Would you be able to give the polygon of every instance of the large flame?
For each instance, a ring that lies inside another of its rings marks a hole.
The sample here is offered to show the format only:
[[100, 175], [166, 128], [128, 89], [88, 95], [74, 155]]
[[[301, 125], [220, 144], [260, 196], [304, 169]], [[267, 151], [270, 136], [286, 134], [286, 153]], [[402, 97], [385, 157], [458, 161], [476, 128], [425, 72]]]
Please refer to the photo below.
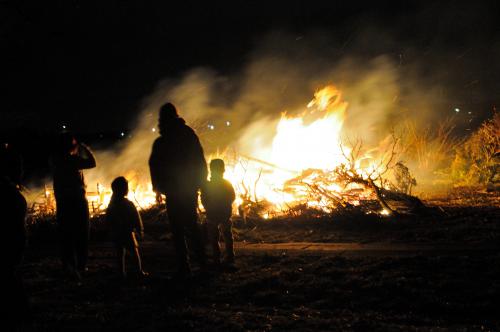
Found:
[[[273, 138], [269, 153], [265, 148], [253, 151], [251, 156], [239, 156], [227, 170], [226, 176], [235, 186], [240, 195], [239, 204], [243, 203], [245, 197], [254, 201], [267, 201], [273, 204], [273, 209], [278, 210], [283, 209], [302, 200], [301, 193], [283, 190], [287, 181], [297, 176], [307, 169], [332, 170], [345, 161], [344, 155], [346, 151], [341, 149], [341, 131], [346, 113], [347, 103], [342, 100], [340, 91], [335, 87], [330, 85], [316, 92], [313, 99], [299, 116], [289, 116], [284, 112], [276, 128], [276, 134]], [[331, 184], [329, 189], [341, 190], [336, 184]]]
[[271, 162], [284, 169], [291, 168], [297, 171], [313, 168], [318, 169], [332, 169], [342, 161], [342, 156], [340, 140], [342, 127], [344, 120], [347, 103], [342, 101], [340, 91], [332, 86], [328, 86], [315, 93], [315, 98], [307, 105], [311, 111], [297, 117], [288, 117], [284, 113], [277, 127], [277, 133], [273, 140], [272, 147]]

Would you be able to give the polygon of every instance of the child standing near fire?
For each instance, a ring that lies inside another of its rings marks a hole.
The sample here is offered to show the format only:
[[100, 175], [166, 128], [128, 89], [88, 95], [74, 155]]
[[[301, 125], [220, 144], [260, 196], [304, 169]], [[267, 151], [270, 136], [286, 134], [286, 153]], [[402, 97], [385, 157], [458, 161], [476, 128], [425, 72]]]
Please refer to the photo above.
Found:
[[106, 220], [110, 227], [113, 241], [117, 251], [117, 257], [118, 263], [122, 277], [126, 278], [126, 267], [125, 263], [127, 252], [132, 256], [135, 261], [138, 275], [140, 278], [149, 275], [142, 268], [142, 263], [139, 251], [139, 247], [137, 237], [141, 239], [144, 237], [144, 232], [142, 220], [136, 208], [132, 202], [126, 198], [128, 191], [128, 181], [123, 177], [118, 177], [112, 182], [111, 186], [113, 193], [108, 207], [106, 211]]
[[210, 163], [210, 180], [206, 183], [205, 187], [202, 191], [201, 198], [202, 203], [205, 208], [207, 215], [207, 220], [208, 236], [209, 242], [212, 248], [214, 264], [221, 265], [221, 251], [219, 241], [221, 232], [225, 245], [225, 263], [229, 266], [234, 268], [234, 263], [235, 257], [234, 253], [232, 227], [231, 214], [232, 216], [232, 204], [235, 199], [235, 192], [231, 183], [223, 178], [225, 170], [225, 165], [223, 159], [213, 159]]

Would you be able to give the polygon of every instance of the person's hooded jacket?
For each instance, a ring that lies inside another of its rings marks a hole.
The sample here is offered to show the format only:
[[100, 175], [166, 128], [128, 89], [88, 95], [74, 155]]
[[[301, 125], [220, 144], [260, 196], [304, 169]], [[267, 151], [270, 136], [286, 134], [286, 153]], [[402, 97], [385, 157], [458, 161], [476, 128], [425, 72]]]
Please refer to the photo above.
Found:
[[175, 116], [160, 124], [160, 132], [161, 136], [155, 140], [149, 162], [153, 191], [165, 194], [182, 195], [184, 194], [191, 195], [195, 193], [203, 186], [206, 181], [208, 173], [206, 162], [201, 144], [193, 129], [186, 125], [184, 119]]

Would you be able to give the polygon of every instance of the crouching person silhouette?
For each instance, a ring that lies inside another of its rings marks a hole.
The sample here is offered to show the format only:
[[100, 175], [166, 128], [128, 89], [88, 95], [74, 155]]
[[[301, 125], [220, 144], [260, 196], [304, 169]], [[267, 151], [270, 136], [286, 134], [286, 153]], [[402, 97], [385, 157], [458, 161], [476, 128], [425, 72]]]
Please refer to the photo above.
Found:
[[206, 269], [206, 258], [200, 230], [197, 220], [198, 192], [206, 181], [208, 172], [203, 150], [198, 137], [192, 128], [186, 125], [184, 120], [180, 118], [174, 105], [169, 102], [160, 108], [159, 125], [160, 137], [155, 140], [149, 162], [153, 190], [166, 195], [166, 206], [177, 258], [178, 277], [182, 278], [190, 276], [190, 267], [186, 242], [190, 245], [195, 257], [198, 261], [202, 270]]
[[210, 162], [210, 178], [202, 192], [201, 198], [203, 206], [205, 207], [207, 215], [207, 220], [208, 236], [213, 255], [214, 264], [220, 265], [221, 261], [221, 253], [219, 241], [221, 232], [225, 245], [225, 263], [234, 268], [234, 253], [232, 227], [231, 217], [232, 213], [232, 204], [235, 199], [235, 192], [231, 183], [223, 178], [225, 167], [224, 161], [220, 159], [215, 159]]
[[126, 198], [128, 191], [128, 181], [123, 177], [118, 177], [112, 182], [111, 187], [113, 192], [111, 200], [106, 211], [106, 223], [110, 226], [113, 241], [117, 251], [117, 259], [122, 277], [126, 278], [126, 264], [125, 264], [127, 252], [132, 256], [135, 261], [138, 275], [140, 278], [149, 274], [143, 271], [137, 238], [143, 239], [144, 235], [143, 223], [139, 214], [136, 208], [132, 202]]

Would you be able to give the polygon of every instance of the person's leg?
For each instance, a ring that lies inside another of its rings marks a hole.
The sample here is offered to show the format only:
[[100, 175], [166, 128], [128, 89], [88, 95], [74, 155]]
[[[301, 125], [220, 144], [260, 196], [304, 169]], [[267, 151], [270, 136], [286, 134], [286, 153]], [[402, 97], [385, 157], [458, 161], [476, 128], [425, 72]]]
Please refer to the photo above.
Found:
[[126, 257], [126, 252], [125, 248], [118, 246], [117, 246], [116, 250], [117, 264], [120, 273], [123, 278], [127, 277], [126, 276], [126, 267], [125, 263]]
[[218, 224], [209, 220], [207, 224], [208, 230], [208, 237], [211, 248], [212, 248], [213, 260], [215, 264], [220, 264], [220, 252], [219, 237], [220, 239], [219, 233], [220, 235]]
[[206, 256], [201, 229], [198, 223], [198, 214], [197, 210], [198, 198], [197, 194], [193, 196], [186, 197], [182, 205], [182, 216], [183, 224], [189, 243], [192, 248], [192, 251], [195, 255], [195, 257], [203, 270], [206, 266]]
[[[10, 331], [9, 328], [20, 327], [26, 322], [31, 319], [30, 314], [29, 302], [23, 284], [22, 280], [16, 272], [8, 268], [10, 271], [6, 270], [3, 274], [3, 283], [0, 289], [4, 303], [7, 304], [2, 310], [4, 316], [2, 321], [5, 331]], [[19, 329], [20, 332], [23, 329]]]
[[75, 247], [77, 263], [77, 268], [80, 272], [84, 272], [86, 268], [88, 253], [89, 227], [89, 217], [88, 204], [87, 200], [83, 197], [78, 201], [76, 209], [78, 214], [75, 221], [78, 221], [78, 229], [75, 230]]
[[60, 221], [59, 227], [59, 231], [61, 256], [61, 261], [64, 269], [68, 271], [76, 269], [76, 264], [74, 252], [73, 248], [71, 228], [67, 221]]
[[180, 204], [172, 198], [167, 197], [167, 209], [168, 217], [173, 239], [177, 261], [177, 267], [179, 274], [189, 274], [190, 272], [189, 264], [187, 255], [187, 251], [185, 239], [184, 229], [182, 221], [182, 212], [180, 208]]
[[228, 263], [234, 263], [235, 254], [234, 253], [234, 243], [232, 231], [232, 223], [230, 219], [229, 219], [224, 222], [221, 225], [224, 241], [225, 245], [226, 259]]
[[139, 276], [143, 276], [147, 274], [143, 270], [139, 247], [134, 247], [133, 250], [133, 254], [135, 261], [137, 269], [138, 274]]
[[71, 209], [70, 202], [62, 198], [58, 198], [57, 205], [56, 215], [59, 241], [61, 262], [63, 266], [64, 270], [70, 272], [75, 269], [75, 260], [72, 243], [71, 220]]

